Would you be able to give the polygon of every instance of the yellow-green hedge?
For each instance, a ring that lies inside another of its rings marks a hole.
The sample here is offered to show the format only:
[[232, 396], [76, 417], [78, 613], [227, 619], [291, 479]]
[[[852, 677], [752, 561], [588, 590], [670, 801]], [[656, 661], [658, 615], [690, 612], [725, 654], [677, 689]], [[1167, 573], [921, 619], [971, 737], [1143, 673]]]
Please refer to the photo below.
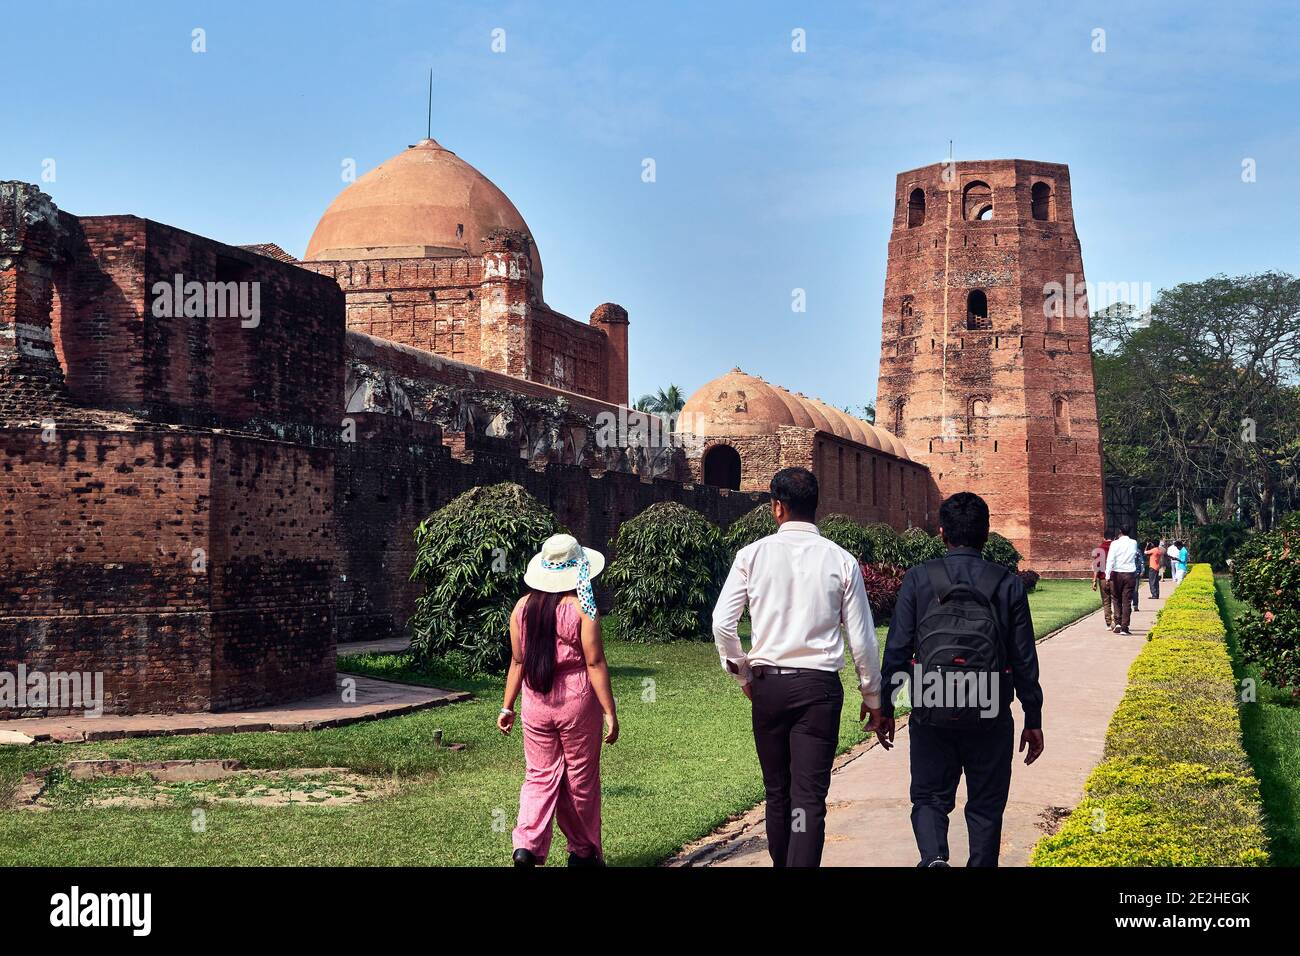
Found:
[[1225, 630], [1215, 602], [1213, 576], [1209, 565], [1195, 565], [1167, 602], [1146, 645], [1130, 668], [1126, 692], [1108, 727], [1104, 759], [1086, 781], [1083, 801], [1070, 813], [1057, 833], [1038, 842], [1030, 864], [1034, 866], [1246, 866], [1267, 864], [1257, 784], [1241, 744], [1235, 682], [1224, 642]]

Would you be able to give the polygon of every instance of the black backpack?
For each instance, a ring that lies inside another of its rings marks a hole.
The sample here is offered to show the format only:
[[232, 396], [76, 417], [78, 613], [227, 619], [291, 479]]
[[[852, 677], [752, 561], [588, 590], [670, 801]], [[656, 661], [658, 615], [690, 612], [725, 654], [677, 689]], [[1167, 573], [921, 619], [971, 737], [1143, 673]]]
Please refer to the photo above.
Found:
[[[930, 726], [969, 726], [991, 717], [983, 717], [978, 696], [970, 692], [972, 680], [990, 693], [994, 708], [1002, 707], [1000, 681], [1006, 679], [1005, 639], [992, 601], [1007, 571], [1000, 565], [985, 562], [974, 585], [953, 582], [943, 558], [924, 563], [935, 597], [918, 622], [914, 663], [917, 672], [927, 686], [937, 679], [945, 690], [941, 706], [923, 705], [925, 686], [918, 687], [914, 677], [912, 689], [913, 719]], [[952, 695], [948, 689], [959, 687], [966, 691], [963, 695]]]

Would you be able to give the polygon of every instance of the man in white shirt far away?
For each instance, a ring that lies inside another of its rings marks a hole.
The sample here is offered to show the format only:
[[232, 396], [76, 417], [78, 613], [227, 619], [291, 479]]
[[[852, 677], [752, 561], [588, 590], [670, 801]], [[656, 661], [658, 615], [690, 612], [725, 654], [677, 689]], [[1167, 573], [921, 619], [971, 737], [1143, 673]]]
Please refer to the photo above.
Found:
[[[752, 705], [752, 726], [766, 794], [766, 828], [768, 848], [774, 866], [819, 866], [824, 842], [826, 805], [844, 695], [839, 673], [844, 664], [844, 634], [848, 639], [862, 697], [859, 717], [868, 733], [880, 727], [881, 679], [877, 638], [860, 567], [854, 556], [820, 534], [814, 522], [818, 500], [817, 478], [804, 467], [779, 470], [771, 482], [772, 509], [779, 531], [739, 550], [714, 610], [713, 631], [723, 668], [738, 681]], [[751, 650], [746, 654], [737, 634], [738, 621], [748, 604], [752, 628]]]
[[1130, 536], [1128, 527], [1121, 527], [1118, 535], [1109, 547], [1106, 565], [1106, 579], [1111, 582], [1111, 588], [1114, 613], [1114, 632], [1129, 636], [1133, 597], [1136, 592], [1137, 576], [1135, 568], [1139, 549], [1138, 543]]

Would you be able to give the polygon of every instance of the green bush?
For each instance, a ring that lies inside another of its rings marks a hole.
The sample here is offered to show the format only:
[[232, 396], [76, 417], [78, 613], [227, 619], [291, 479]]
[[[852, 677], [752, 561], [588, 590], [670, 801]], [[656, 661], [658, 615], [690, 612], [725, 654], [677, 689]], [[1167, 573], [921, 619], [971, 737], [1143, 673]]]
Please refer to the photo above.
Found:
[[1269, 683], [1300, 697], [1300, 513], [1292, 513], [1282, 520], [1275, 531], [1255, 536], [1234, 554], [1232, 577], [1234, 594], [1251, 605], [1250, 609], [1238, 616], [1236, 631], [1245, 659], [1260, 666], [1260, 675]]
[[733, 555], [744, 547], [776, 532], [777, 526], [770, 504], [766, 502], [757, 506], [731, 524], [724, 535], [727, 545]]
[[1216, 571], [1227, 571], [1228, 561], [1247, 539], [1249, 535], [1247, 528], [1238, 522], [1218, 522], [1199, 526], [1193, 532], [1191, 549], [1198, 561], [1207, 563]]
[[1013, 572], [1018, 571], [1020, 561], [1022, 556], [1009, 540], [996, 532], [991, 532], [982, 552], [983, 559], [990, 562], [1004, 566]]
[[615, 591], [615, 607], [619, 621], [618, 638], [641, 642], [663, 642], [677, 640], [711, 640], [711, 613], [729, 567], [730, 553], [719, 529], [701, 515], [678, 503], [661, 501], [621, 525], [615, 543], [615, 557], [604, 573], [605, 581]]
[[941, 538], [916, 527], [910, 527], [901, 534], [901, 545], [903, 557], [902, 567], [909, 569], [930, 560], [943, 557], [948, 551]]
[[846, 515], [833, 513], [822, 518], [817, 524], [821, 534], [849, 552], [859, 562], [871, 563], [875, 562], [873, 543], [865, 528]]
[[523, 588], [522, 577], [528, 562], [546, 538], [563, 530], [550, 512], [518, 484], [506, 483], [471, 489], [427, 517], [415, 530], [416, 558], [410, 579], [424, 584], [410, 623], [415, 657], [426, 665], [436, 662], [468, 674], [502, 672], [509, 661], [509, 615]]
[[884, 523], [875, 523], [865, 526], [864, 532], [870, 541], [876, 563], [905, 568], [906, 555], [902, 538], [896, 530]]
[[1235, 683], [1220, 619], [1216, 635], [1204, 623], [1206, 585], [1213, 605], [1213, 578], [1210, 566], [1198, 563], [1168, 600], [1152, 637], [1130, 667], [1127, 690], [1108, 727], [1103, 762], [1088, 776], [1082, 801], [1065, 820], [1057, 833], [1040, 841], [1032, 854], [1031, 866], [1253, 866], [1267, 864], [1258, 785], [1241, 744]]

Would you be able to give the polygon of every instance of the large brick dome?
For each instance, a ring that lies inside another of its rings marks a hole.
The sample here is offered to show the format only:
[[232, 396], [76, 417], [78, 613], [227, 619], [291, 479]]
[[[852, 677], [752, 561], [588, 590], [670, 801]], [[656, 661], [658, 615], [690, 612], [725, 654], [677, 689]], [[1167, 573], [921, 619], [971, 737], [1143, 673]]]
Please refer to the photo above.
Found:
[[701, 387], [684, 404], [680, 416], [683, 429], [701, 436], [728, 435], [765, 435], [774, 433], [779, 425], [800, 425], [777, 389], [757, 377], [736, 368]]
[[[360, 177], [335, 198], [321, 218], [309, 242], [305, 260], [427, 257], [482, 254], [485, 236], [501, 229], [533, 234], [511, 200], [478, 170], [432, 139], [422, 140]], [[531, 259], [535, 281], [540, 286], [542, 274], [540, 258], [533, 242]]]

